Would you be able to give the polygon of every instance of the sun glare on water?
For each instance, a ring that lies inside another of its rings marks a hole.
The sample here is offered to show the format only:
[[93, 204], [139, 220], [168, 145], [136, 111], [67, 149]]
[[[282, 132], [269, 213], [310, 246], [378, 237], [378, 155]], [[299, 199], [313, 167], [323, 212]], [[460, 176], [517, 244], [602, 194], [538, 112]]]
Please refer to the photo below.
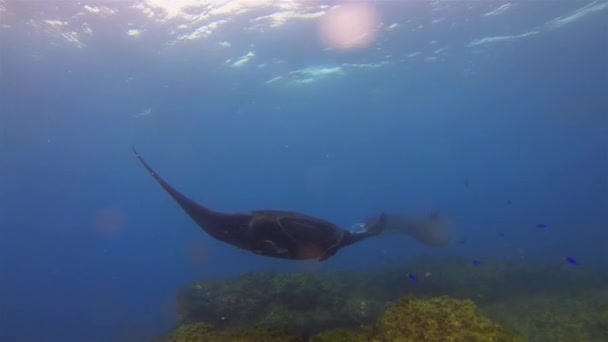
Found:
[[166, 12], [166, 18], [169, 19], [180, 17], [187, 9], [194, 8], [205, 8], [209, 6], [216, 9], [223, 9], [222, 12], [238, 12], [247, 8], [269, 5], [273, 5], [273, 1], [269, 0], [203, 0], [205, 1], [197, 0], [143, 0], [143, 4], [148, 8], [161, 9]]

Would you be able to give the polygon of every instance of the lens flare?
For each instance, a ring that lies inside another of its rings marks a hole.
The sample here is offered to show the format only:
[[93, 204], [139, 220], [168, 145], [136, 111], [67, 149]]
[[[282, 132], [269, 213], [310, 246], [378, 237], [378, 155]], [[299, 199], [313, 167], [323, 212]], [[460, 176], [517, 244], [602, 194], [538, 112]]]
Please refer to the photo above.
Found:
[[339, 6], [330, 11], [320, 19], [318, 29], [321, 40], [329, 47], [343, 50], [358, 49], [367, 47], [375, 41], [380, 21], [379, 15], [376, 9], [372, 5], [361, 3], [354, 3]]

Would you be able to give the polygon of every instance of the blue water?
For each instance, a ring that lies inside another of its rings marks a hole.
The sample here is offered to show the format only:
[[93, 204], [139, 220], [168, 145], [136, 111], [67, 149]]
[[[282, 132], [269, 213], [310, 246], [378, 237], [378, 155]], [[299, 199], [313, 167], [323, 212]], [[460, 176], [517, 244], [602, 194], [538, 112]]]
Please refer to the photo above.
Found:
[[[362, 10], [375, 15], [373, 40], [354, 48], [340, 48], [320, 38], [319, 28], [324, 19], [321, 2], [290, 1], [289, 10], [264, 4], [233, 10], [240, 2], [211, 1], [211, 7], [166, 1], [69, 1], [53, 2], [0, 0], [0, 341], [131, 341], [164, 332], [175, 324], [174, 292], [196, 280], [271, 269], [289, 271], [355, 268], [374, 269], [422, 255], [457, 255], [475, 258], [546, 258], [562, 264], [565, 256], [575, 257], [579, 265], [608, 266], [608, 3], [601, 1], [561, 1], [499, 2], [369, 2]], [[146, 173], [130, 151], [133, 144], [167, 181], [189, 196], [216, 210], [236, 212], [267, 208], [299, 211], [329, 220], [345, 228], [383, 210], [417, 214], [439, 211], [452, 222], [459, 238], [445, 248], [430, 248], [405, 237], [378, 237], [345, 249], [323, 264], [266, 259], [221, 243], [205, 235]], [[263, 16], [284, 14], [283, 23]]]

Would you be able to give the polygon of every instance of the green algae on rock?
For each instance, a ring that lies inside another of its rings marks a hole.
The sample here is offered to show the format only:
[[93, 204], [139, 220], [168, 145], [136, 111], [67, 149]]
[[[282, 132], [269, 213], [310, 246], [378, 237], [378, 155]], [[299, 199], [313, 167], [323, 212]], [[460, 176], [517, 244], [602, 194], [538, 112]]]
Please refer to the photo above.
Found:
[[198, 283], [178, 293], [178, 310], [181, 323], [206, 322], [218, 328], [232, 328], [262, 325], [304, 331], [315, 332], [333, 328], [354, 326], [374, 322], [384, 309], [384, 304], [388, 299], [383, 291], [372, 291], [364, 286], [368, 278], [363, 274], [353, 274], [346, 272], [336, 275], [320, 275], [312, 273], [289, 274], [271, 273], [250, 273], [228, 281], [209, 281]]
[[503, 302], [498, 302], [483, 308], [487, 315], [501, 322], [519, 332], [531, 341], [608, 341], [608, 289], [601, 290], [591, 290], [587, 293], [574, 295], [565, 292], [543, 293], [533, 296], [511, 298]]
[[319, 333], [311, 337], [309, 341], [312, 342], [369, 342], [372, 336], [372, 331], [369, 329], [333, 329], [335, 330], [330, 330]]
[[[261, 326], [284, 329], [309, 336], [333, 329], [333, 335], [318, 335], [331, 342], [328, 336], [340, 336], [336, 330], [349, 331], [365, 325], [373, 325], [385, 311], [386, 303], [406, 297], [429, 298], [447, 296], [451, 298], [472, 300], [486, 316], [522, 335], [528, 340], [544, 340], [548, 336], [553, 341], [572, 341], [577, 340], [608, 341], [608, 298], [600, 294], [608, 292], [608, 272], [588, 267], [565, 267], [541, 260], [484, 260], [481, 266], [472, 265], [471, 260], [459, 258], [418, 258], [404, 264], [371, 272], [340, 271], [331, 274], [307, 273], [292, 274], [267, 272], [246, 274], [236, 278], [223, 280], [208, 280], [196, 283], [181, 291], [178, 297], [179, 324], [205, 322], [223, 331]], [[544, 302], [532, 309], [525, 305], [543, 297]], [[569, 308], [563, 312], [556, 308], [564, 297]], [[418, 275], [418, 282], [411, 282], [407, 276], [408, 272]], [[554, 324], [559, 324], [559, 329], [548, 330]], [[597, 294], [589, 301], [590, 293]]]
[[273, 329], [261, 327], [233, 330], [216, 330], [210, 325], [203, 323], [190, 323], [178, 327], [171, 336], [169, 342], [305, 342], [301, 337], [279, 329]]

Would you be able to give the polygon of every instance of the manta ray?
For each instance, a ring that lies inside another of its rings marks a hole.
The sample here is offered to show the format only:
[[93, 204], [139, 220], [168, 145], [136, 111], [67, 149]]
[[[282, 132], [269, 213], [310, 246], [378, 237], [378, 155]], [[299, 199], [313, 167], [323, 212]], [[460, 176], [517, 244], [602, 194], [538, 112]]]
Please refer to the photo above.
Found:
[[227, 213], [215, 211], [204, 206], [189, 198], [174, 188], [154, 171], [136, 150], [132, 148], [135, 155], [143, 165], [148, 172], [188, 215], [191, 219], [209, 235], [215, 239], [227, 244], [264, 256], [285, 259], [299, 260], [316, 259], [323, 262], [334, 255], [342, 248], [380, 234], [386, 226], [387, 216], [383, 213], [363, 223], [363, 228], [356, 232], [345, 230], [328, 221], [300, 213], [290, 211], [270, 210], [255, 210], [248, 213]]

